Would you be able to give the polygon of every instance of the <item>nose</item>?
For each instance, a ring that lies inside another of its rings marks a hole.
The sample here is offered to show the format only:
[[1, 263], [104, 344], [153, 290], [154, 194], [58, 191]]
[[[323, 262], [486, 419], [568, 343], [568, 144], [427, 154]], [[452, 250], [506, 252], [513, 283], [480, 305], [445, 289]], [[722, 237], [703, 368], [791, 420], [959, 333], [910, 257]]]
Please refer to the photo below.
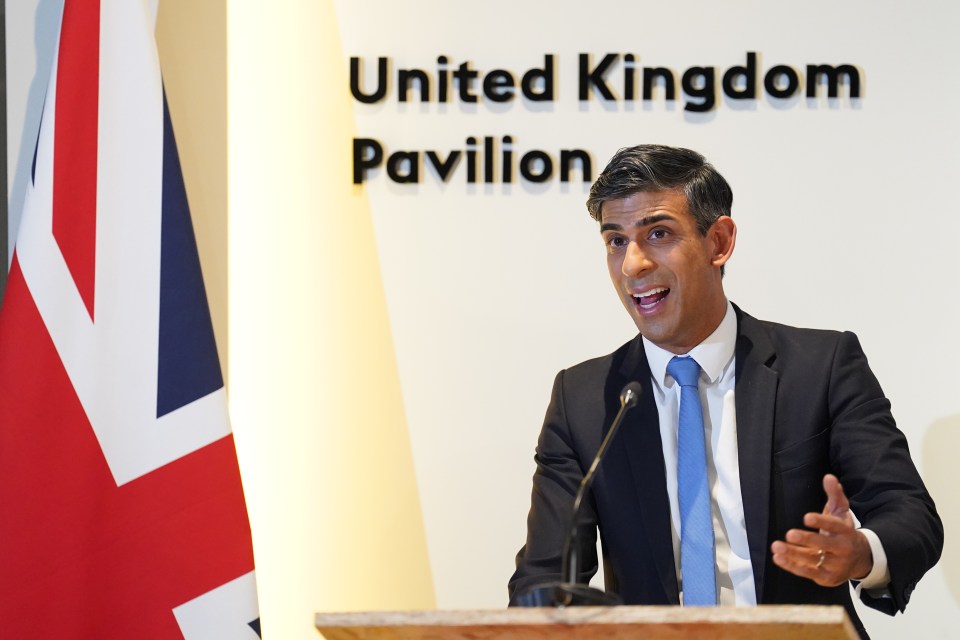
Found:
[[651, 268], [653, 264], [648, 255], [642, 249], [637, 242], [631, 241], [627, 247], [622, 265], [622, 271], [624, 275], [630, 278], [636, 278]]

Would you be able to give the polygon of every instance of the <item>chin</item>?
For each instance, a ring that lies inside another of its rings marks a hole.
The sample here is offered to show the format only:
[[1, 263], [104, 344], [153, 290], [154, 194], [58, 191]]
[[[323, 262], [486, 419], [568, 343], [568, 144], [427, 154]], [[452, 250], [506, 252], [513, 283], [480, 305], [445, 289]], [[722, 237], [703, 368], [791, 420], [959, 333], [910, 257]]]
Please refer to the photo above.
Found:
[[648, 322], [644, 323], [637, 323], [639, 331], [645, 338], [654, 344], [670, 351], [674, 349], [665, 345], [672, 345], [676, 343], [676, 335], [669, 331], [664, 330], [662, 326]]

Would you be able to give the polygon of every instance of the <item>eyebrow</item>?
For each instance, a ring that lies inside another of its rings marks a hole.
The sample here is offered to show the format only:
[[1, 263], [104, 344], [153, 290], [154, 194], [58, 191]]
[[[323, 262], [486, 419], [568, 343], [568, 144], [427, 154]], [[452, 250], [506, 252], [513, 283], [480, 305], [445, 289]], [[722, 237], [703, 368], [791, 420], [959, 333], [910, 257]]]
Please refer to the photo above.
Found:
[[[668, 214], [656, 214], [637, 220], [632, 227], [636, 228], [640, 228], [666, 220], [675, 220], [675, 218]], [[602, 223], [600, 229], [601, 233], [608, 231], [621, 231], [624, 229], [621, 225], [613, 223]]]

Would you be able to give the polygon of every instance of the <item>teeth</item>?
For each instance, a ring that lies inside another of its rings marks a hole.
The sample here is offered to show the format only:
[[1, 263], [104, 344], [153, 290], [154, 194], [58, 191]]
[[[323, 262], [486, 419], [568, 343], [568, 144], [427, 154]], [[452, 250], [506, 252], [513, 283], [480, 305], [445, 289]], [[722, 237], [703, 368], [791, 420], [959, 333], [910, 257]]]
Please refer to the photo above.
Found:
[[668, 290], [664, 287], [660, 287], [656, 288], [637, 294], [633, 294], [633, 297], [638, 299], [642, 297], [646, 297], [651, 296]]

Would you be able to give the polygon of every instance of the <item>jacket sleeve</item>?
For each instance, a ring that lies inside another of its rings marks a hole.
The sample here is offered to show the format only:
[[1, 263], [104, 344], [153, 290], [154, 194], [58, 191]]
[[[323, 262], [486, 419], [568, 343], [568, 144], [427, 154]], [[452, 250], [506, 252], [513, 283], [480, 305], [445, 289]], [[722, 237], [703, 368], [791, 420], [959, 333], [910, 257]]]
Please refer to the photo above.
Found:
[[[530, 510], [528, 515], [526, 543], [516, 556], [516, 570], [509, 582], [508, 589], [511, 605], [515, 602], [516, 596], [535, 586], [561, 579], [562, 548], [571, 523], [573, 501], [590, 460], [583, 460], [571, 434], [564, 405], [564, 372], [560, 371], [556, 378], [535, 454], [536, 469], [534, 475]], [[589, 494], [584, 499], [579, 520], [580, 562], [579, 582], [588, 583], [598, 569], [596, 549], [597, 517], [592, 498]]]
[[831, 369], [829, 406], [832, 417], [830, 450], [831, 464], [850, 500], [852, 509], [863, 526], [877, 533], [886, 554], [891, 579], [887, 593], [880, 597], [861, 591], [861, 599], [866, 605], [892, 615], [904, 610], [918, 581], [939, 559], [943, 544], [943, 528], [934, 504], [911, 458], [905, 436], [896, 426], [890, 406], [869, 366], [856, 336], [848, 332], [840, 336]]

